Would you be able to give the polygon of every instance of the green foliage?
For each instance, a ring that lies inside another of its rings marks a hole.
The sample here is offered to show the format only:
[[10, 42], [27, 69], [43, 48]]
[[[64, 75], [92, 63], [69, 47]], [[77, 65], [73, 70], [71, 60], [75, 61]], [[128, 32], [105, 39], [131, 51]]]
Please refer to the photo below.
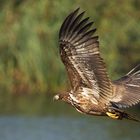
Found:
[[81, 10], [87, 10], [86, 15], [91, 16], [91, 19], [93, 19], [98, 30], [97, 34], [100, 36], [100, 47], [102, 55], [106, 62], [110, 77], [116, 78], [117, 77], [131, 69], [134, 66], [140, 62], [140, 56], [139, 58], [140, 48], [140, 41], [137, 39], [140, 35], [140, 16], [139, 12], [140, 4], [138, 0], [123, 0], [125, 1], [117, 0], [112, 1], [102, 0], [73, 0], [69, 1], [63, 0], [55, 0], [51, 1], [47, 0], [41, 0], [37, 1], [31, 0], [15, 0], [11, 1], [5, 0], [1, 0], [0, 9], [0, 79], [0, 84], [1, 92], [5, 92], [9, 95], [10, 94], [21, 94], [44, 93], [54, 93], [67, 88], [68, 82], [66, 77], [66, 73], [63, 65], [60, 59], [58, 47], [58, 35], [59, 29], [64, 19], [70, 12], [78, 7], [81, 7]]

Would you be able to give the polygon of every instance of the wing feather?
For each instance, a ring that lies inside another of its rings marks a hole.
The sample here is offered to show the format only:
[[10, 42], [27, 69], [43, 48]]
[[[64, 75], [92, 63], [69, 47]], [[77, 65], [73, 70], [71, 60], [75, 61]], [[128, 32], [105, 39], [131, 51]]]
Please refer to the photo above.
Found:
[[122, 107], [129, 107], [133, 105], [138, 104], [140, 101], [140, 63], [138, 66], [133, 69], [127, 74], [121, 78], [113, 82], [115, 90], [115, 96], [112, 100], [117, 106], [121, 108]]
[[113, 96], [112, 85], [110, 79], [109, 79], [107, 74], [105, 65], [102, 58], [101, 58], [99, 50], [99, 45], [98, 36], [93, 36], [94, 32], [95, 33], [96, 29], [90, 29], [93, 23], [94, 22], [88, 22], [89, 18], [84, 18], [86, 19], [81, 20], [84, 14], [84, 11], [80, 14], [78, 14], [79, 9], [77, 9], [68, 16], [65, 20], [61, 27], [59, 35], [60, 48], [60, 52], [61, 58], [67, 70], [70, 80], [73, 91], [74, 90], [78, 89], [77, 88], [82, 86], [93, 90], [95, 95], [99, 94], [99, 101], [109, 102], [109, 99]]

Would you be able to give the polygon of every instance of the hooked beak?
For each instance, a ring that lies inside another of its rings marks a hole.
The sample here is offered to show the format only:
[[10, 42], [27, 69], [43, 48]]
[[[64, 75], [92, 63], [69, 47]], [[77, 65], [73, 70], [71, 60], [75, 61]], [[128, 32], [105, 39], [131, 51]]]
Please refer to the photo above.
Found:
[[53, 98], [53, 101], [55, 101], [59, 100], [59, 95], [55, 95]]

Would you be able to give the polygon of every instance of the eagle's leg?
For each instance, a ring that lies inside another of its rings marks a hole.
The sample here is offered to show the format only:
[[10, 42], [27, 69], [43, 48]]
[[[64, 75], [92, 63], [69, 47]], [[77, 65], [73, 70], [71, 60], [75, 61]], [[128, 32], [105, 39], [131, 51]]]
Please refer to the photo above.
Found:
[[117, 108], [113, 107], [108, 107], [108, 112], [107, 110], [106, 115], [113, 119], [122, 119], [123, 117], [123, 115], [122, 115], [124, 111], [121, 110]]
[[114, 107], [109, 107], [107, 113], [106, 111], [106, 115], [114, 119], [117, 119], [122, 120], [124, 118], [135, 121], [140, 122], [140, 120], [139, 120], [135, 118], [129, 114], [125, 112], [124, 111]]
[[107, 112], [106, 111], [106, 115], [113, 119], [120, 119], [118, 114], [117, 113]]

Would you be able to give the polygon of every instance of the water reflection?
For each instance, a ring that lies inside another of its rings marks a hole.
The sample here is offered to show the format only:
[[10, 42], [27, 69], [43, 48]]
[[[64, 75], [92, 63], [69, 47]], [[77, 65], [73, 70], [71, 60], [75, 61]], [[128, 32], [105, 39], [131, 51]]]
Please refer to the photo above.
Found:
[[39, 118], [32, 117], [34, 118], [28, 117], [30, 118], [24, 117], [0, 117], [0, 139], [3, 140], [133, 140], [139, 140], [140, 136], [140, 124], [134, 122], [126, 121], [114, 121], [104, 118], [100, 118], [84, 116], [85, 117], [71, 117], [61, 116], [57, 117], [53, 116], [48, 116], [50, 117], [37, 117]]

